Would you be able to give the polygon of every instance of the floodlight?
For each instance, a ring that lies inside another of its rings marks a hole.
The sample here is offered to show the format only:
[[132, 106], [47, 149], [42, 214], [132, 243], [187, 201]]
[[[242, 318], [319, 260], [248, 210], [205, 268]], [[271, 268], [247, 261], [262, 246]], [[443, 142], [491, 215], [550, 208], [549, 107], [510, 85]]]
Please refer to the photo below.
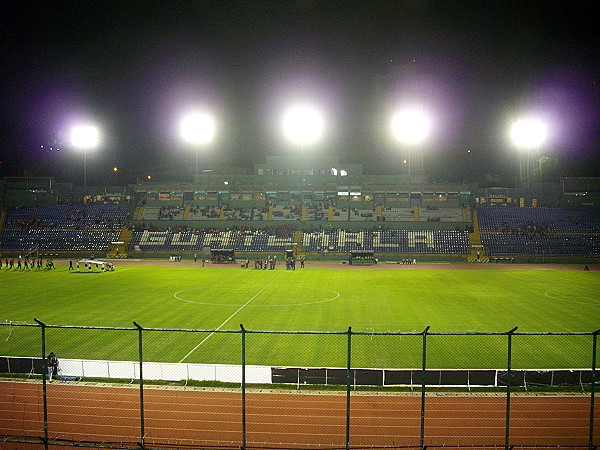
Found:
[[76, 126], [72, 129], [71, 134], [71, 142], [74, 147], [83, 149], [92, 148], [97, 146], [99, 141], [99, 133], [97, 128], [93, 126], [85, 125]]
[[194, 113], [185, 117], [180, 124], [180, 134], [184, 140], [195, 145], [195, 173], [198, 174], [198, 153], [200, 145], [208, 144], [213, 139], [215, 131], [215, 123], [212, 117], [205, 113]]
[[398, 112], [393, 116], [390, 124], [393, 135], [400, 142], [408, 144], [417, 144], [423, 142], [428, 136], [431, 126], [429, 118], [421, 111], [414, 109], [406, 109]]
[[522, 119], [513, 123], [510, 130], [511, 139], [515, 146], [526, 149], [532, 149], [539, 148], [545, 141], [547, 134], [547, 128], [545, 124], [538, 119]]
[[180, 132], [183, 139], [188, 142], [196, 144], [204, 144], [210, 142], [214, 136], [215, 128], [215, 124], [213, 118], [207, 114], [203, 113], [195, 113], [184, 118], [181, 123], [180, 128]]
[[290, 141], [300, 144], [309, 144], [314, 142], [320, 138], [324, 129], [324, 122], [321, 113], [314, 107], [307, 105], [298, 105], [289, 109], [284, 115], [282, 122], [282, 128], [285, 135]]
[[87, 195], [87, 153], [88, 149], [96, 147], [99, 142], [99, 133], [97, 127], [90, 125], [79, 125], [72, 128], [71, 133], [71, 143], [76, 148], [83, 149], [84, 157], [84, 195]]

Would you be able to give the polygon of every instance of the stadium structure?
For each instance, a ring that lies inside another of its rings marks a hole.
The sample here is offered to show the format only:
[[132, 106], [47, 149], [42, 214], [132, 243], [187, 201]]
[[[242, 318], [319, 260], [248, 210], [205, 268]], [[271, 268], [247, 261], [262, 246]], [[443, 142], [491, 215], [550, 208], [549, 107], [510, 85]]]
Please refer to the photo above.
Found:
[[78, 257], [84, 254], [116, 258], [211, 258], [211, 249], [225, 249], [241, 259], [293, 251], [294, 256], [308, 256], [315, 260], [351, 260], [354, 254], [358, 261], [399, 263], [440, 259], [476, 263], [499, 262], [595, 262], [599, 255], [600, 227], [600, 178], [562, 178], [557, 183], [532, 182], [523, 187], [482, 187], [475, 183], [453, 184], [431, 184], [421, 174], [366, 175], [361, 165], [341, 163], [337, 157], [289, 157], [277, 156], [255, 166], [252, 174], [207, 171], [195, 174], [190, 182], [162, 182], [146, 181], [126, 186], [86, 186], [87, 196], [81, 187], [57, 182], [52, 178], [5, 178], [1, 184], [0, 253], [3, 257], [25, 255], [32, 252], [49, 255]]
[[[135, 320], [133, 328], [47, 324], [37, 317], [34, 323], [2, 322], [3, 342], [18, 346], [24, 335], [32, 350], [5, 350], [0, 359], [0, 373], [9, 377], [2, 385], [0, 417], [6, 424], [0, 432], [0, 441], [15, 448], [119, 448], [123, 449], [382, 448], [597, 448], [596, 357], [599, 331], [517, 332], [518, 325], [507, 331], [435, 332], [427, 328], [405, 332], [375, 331], [282, 331], [220, 329], [251, 301], [246, 301], [214, 330], [144, 328]], [[115, 259], [210, 260], [214, 263], [265, 261], [271, 257], [352, 264], [408, 264], [438, 261], [467, 264], [566, 263], [597, 270], [600, 235], [600, 178], [563, 178], [554, 183], [529, 182], [523, 187], [482, 187], [475, 183], [433, 185], [421, 174], [365, 175], [360, 165], [347, 165], [332, 157], [269, 157], [250, 174], [210, 171], [196, 173], [190, 182], [144, 182], [126, 186], [76, 186], [46, 178], [4, 178], [0, 190], [0, 255], [3, 260], [73, 258], [90, 273], [99, 273]], [[192, 353], [211, 337], [219, 351], [224, 338], [242, 359], [224, 360], [202, 346], [207, 362], [168, 361], [146, 353], [156, 347], [192, 340]], [[261, 354], [261, 342], [290, 353], [303, 353], [309, 346], [332, 347], [334, 362], [316, 366], [279, 363], [276, 356], [264, 365], [245, 356]], [[523, 365], [524, 354], [549, 337], [558, 355], [592, 355], [590, 363], [557, 363], [551, 354], [542, 369]], [[360, 356], [374, 351], [376, 343], [404, 353], [392, 363], [360, 366]], [[63, 349], [58, 383], [47, 370], [46, 347], [71, 346], [80, 339], [87, 350]], [[89, 335], [101, 352], [112, 352], [123, 343], [113, 333], [133, 337], [125, 343], [128, 360], [89, 355], [90, 343], [76, 337]], [[498, 351], [508, 363], [482, 368], [469, 366], [468, 357]], [[429, 355], [461, 354], [451, 367], [427, 367]], [[146, 382], [185, 384], [179, 391], [144, 387]], [[594, 298], [580, 297], [589, 312], [598, 304]], [[550, 389], [552, 395], [523, 395], [527, 390]], [[220, 304], [199, 303], [200, 309], [221, 308]], [[513, 354], [522, 359], [520, 368], [512, 368]], [[138, 384], [139, 392], [122, 386]], [[513, 336], [520, 348], [513, 352]], [[289, 396], [289, 389], [304, 390]]]

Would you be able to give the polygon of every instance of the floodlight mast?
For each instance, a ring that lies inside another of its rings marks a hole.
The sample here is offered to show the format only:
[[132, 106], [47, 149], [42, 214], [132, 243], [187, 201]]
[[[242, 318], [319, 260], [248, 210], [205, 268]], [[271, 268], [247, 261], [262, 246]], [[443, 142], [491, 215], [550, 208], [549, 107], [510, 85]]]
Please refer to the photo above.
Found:
[[521, 184], [530, 182], [532, 177], [531, 156], [533, 152], [538, 152], [546, 140], [547, 132], [546, 124], [536, 118], [522, 118], [512, 123], [510, 130], [510, 134], [513, 145], [520, 150], [519, 167], [519, 179]]
[[87, 196], [87, 153], [88, 149], [97, 147], [99, 140], [99, 133], [97, 128], [92, 125], [79, 125], [72, 128], [71, 133], [71, 142], [74, 147], [83, 150], [84, 156], [84, 196]]
[[305, 104], [298, 104], [289, 108], [284, 114], [281, 125], [283, 133], [287, 139], [293, 144], [300, 146], [301, 154], [301, 183], [304, 187], [305, 178], [304, 155], [305, 145], [314, 143], [320, 139], [324, 130], [324, 121], [321, 113], [316, 107]]
[[406, 159], [409, 178], [413, 172], [415, 164], [418, 170], [423, 170], [423, 161], [421, 153], [414, 155], [414, 148], [426, 140], [430, 131], [430, 122], [427, 116], [421, 111], [417, 109], [403, 109], [393, 114], [390, 125], [393, 137], [399, 142], [407, 146], [408, 157]]
[[201, 146], [206, 145], [212, 141], [215, 133], [215, 123], [212, 117], [205, 113], [193, 113], [183, 119], [180, 125], [180, 133], [183, 140], [194, 145], [195, 149], [195, 174], [198, 175], [198, 164], [199, 150]]

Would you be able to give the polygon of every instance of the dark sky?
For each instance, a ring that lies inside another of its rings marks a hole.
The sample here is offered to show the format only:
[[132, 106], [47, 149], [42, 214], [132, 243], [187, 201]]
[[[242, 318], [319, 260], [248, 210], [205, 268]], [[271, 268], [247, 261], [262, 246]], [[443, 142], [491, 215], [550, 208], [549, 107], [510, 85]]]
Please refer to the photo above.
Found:
[[[194, 154], [177, 136], [177, 124], [182, 112], [194, 105], [210, 108], [218, 117], [218, 136], [201, 156], [202, 167], [245, 166], [263, 162], [266, 155], [290, 154], [291, 146], [282, 139], [277, 126], [284, 104], [300, 98], [318, 104], [324, 111], [327, 128], [324, 136], [311, 151], [339, 156], [342, 161], [365, 164], [367, 172], [395, 171], [399, 167], [396, 143], [391, 142], [386, 129], [390, 110], [407, 99], [424, 102], [435, 115], [435, 127], [426, 145], [428, 168], [438, 178], [476, 178], [486, 174], [503, 176], [514, 170], [514, 151], [505, 137], [510, 119], [521, 112], [542, 114], [553, 127], [543, 152], [558, 160], [557, 175], [599, 175], [599, 66], [596, 16], [592, 2], [536, 1], [371, 0], [367, 1], [267, 0], [245, 1], [75, 1], [5, 2], [2, 7], [0, 80], [2, 84], [0, 111], [0, 176], [40, 175], [82, 183], [83, 157], [69, 146], [68, 129], [78, 120], [86, 119], [98, 124], [102, 133], [102, 145], [86, 158], [90, 183], [131, 182], [143, 174], [179, 171], [182, 180], [189, 180]], [[471, 149], [471, 161], [465, 161], [465, 149]], [[118, 179], [112, 172], [113, 166], [119, 167]]]

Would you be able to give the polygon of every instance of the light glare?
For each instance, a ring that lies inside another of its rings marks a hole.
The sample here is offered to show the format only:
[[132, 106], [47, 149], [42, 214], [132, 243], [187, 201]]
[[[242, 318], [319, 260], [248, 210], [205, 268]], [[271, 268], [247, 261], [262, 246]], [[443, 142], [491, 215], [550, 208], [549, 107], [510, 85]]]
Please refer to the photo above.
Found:
[[408, 144], [414, 144], [422, 142], [427, 138], [431, 126], [428, 117], [420, 111], [416, 110], [403, 110], [396, 113], [392, 118], [391, 123], [391, 127], [393, 135], [398, 141]]
[[215, 126], [214, 120], [209, 115], [201, 113], [197, 113], [186, 117], [181, 121], [180, 132], [182, 137], [185, 141], [196, 144], [202, 144], [210, 142], [214, 136]]
[[71, 142], [74, 147], [81, 148], [92, 148], [97, 146], [99, 141], [99, 133], [97, 128], [93, 126], [77, 126], [72, 129], [71, 136]]
[[511, 139], [516, 146], [522, 148], [537, 148], [543, 144], [547, 135], [547, 128], [544, 123], [537, 119], [522, 119], [512, 124], [511, 129]]
[[319, 139], [323, 133], [324, 125], [323, 119], [320, 113], [317, 109], [307, 105], [298, 105], [288, 110], [283, 117], [282, 125], [283, 131], [286, 137], [293, 142], [301, 144], [313, 143]]

